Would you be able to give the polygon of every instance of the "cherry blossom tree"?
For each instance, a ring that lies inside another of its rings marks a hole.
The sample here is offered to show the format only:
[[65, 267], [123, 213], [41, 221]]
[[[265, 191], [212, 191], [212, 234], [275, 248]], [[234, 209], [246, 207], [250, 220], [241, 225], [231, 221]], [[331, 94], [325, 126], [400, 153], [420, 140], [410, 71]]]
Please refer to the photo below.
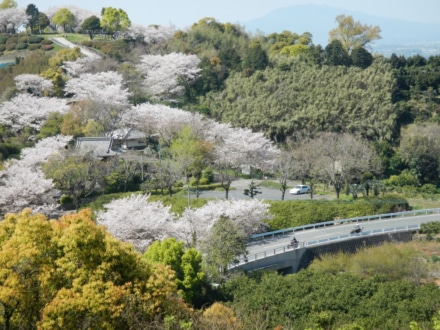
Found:
[[130, 95], [128, 89], [124, 88], [122, 75], [116, 72], [99, 72], [101, 73], [92, 74], [86, 73], [82, 74], [77, 78], [73, 78], [66, 82], [65, 90], [66, 94], [73, 94], [73, 100], [85, 100], [90, 99], [114, 105], [128, 106], [128, 99]]
[[73, 100], [78, 101], [87, 101], [92, 103], [96, 118], [90, 118], [95, 119], [103, 126], [105, 130], [109, 131], [113, 130], [122, 123], [129, 123], [131, 118], [127, 117], [129, 106], [128, 98], [131, 94], [123, 85], [123, 79], [122, 75], [116, 72], [110, 71], [108, 72], [101, 72], [94, 74], [85, 73], [75, 78], [68, 80], [65, 87], [66, 94], [73, 94]]
[[175, 98], [183, 95], [185, 87], [193, 83], [199, 76], [201, 70], [197, 67], [201, 60], [195, 55], [187, 55], [180, 53], [171, 53], [166, 55], [143, 55], [139, 63], [136, 68], [144, 77], [144, 87], [147, 93], [151, 95], [155, 99], [174, 101]]
[[279, 154], [279, 150], [269, 139], [265, 138], [263, 133], [253, 133], [250, 129], [240, 128], [233, 128], [228, 124], [221, 124], [210, 122], [210, 129], [205, 131], [210, 135], [206, 138], [211, 141], [215, 146], [215, 155], [214, 165], [219, 175], [222, 186], [225, 190], [225, 197], [227, 200], [230, 186], [240, 170], [242, 166], [247, 165], [252, 166], [263, 171], [269, 167], [273, 167], [273, 161]]
[[9, 101], [4, 102], [0, 106], [0, 122], [5, 125], [10, 127], [13, 131], [18, 132], [27, 126], [37, 130], [45, 123], [50, 113], [57, 112], [62, 114], [67, 112], [69, 108], [66, 103], [66, 99], [43, 97], [38, 97], [27, 94], [20, 94]]
[[95, 12], [72, 5], [66, 5], [68, 6], [58, 7], [52, 7], [48, 9], [44, 12], [52, 23], [53, 18], [58, 11], [63, 8], [67, 9], [69, 12], [73, 14], [75, 21], [74, 25], [71, 27], [73, 27], [75, 31], [77, 31], [83, 22], [89, 17], [93, 15], [100, 17], [100, 14]]
[[176, 31], [174, 27], [170, 26], [153, 25], [145, 26], [137, 24], [133, 24], [122, 34], [126, 38], [130, 38], [136, 40], [142, 40], [148, 44], [155, 44], [167, 41], [167, 40], [171, 39]]
[[253, 234], [263, 232], [267, 229], [266, 220], [270, 219], [269, 211], [269, 205], [263, 201], [254, 199], [249, 200], [242, 199], [238, 200], [216, 200], [210, 201], [204, 206], [197, 209], [187, 208], [180, 219], [175, 223], [177, 238], [183, 240], [189, 245], [199, 245], [199, 242], [205, 241], [209, 237], [209, 233], [211, 229], [221, 216], [229, 218], [239, 229], [242, 235], [248, 237]]
[[114, 200], [109, 203], [104, 205], [105, 210], [98, 212], [97, 217], [98, 224], [102, 225], [117, 238], [125, 242], [129, 242], [133, 244], [137, 250], [144, 252], [153, 241], [175, 236], [174, 219], [175, 215], [170, 212], [170, 206], [165, 206], [160, 202], [152, 202], [148, 201], [149, 195], [132, 195], [128, 197]]
[[14, 79], [16, 82], [16, 86], [19, 90], [27, 92], [35, 96], [41, 97], [46, 93], [52, 92], [53, 88], [53, 84], [51, 81], [44, 78], [38, 75], [32, 74], [23, 74], [17, 75]]
[[190, 126], [194, 128], [203, 126], [203, 117], [199, 114], [186, 111], [159, 104], [143, 103], [132, 108], [131, 113], [131, 117], [137, 119], [135, 124], [137, 129], [141, 130], [151, 135], [159, 135], [165, 145], [170, 145], [172, 140], [177, 134], [180, 131], [186, 126]]
[[0, 32], [7, 33], [11, 33], [15, 34], [17, 30], [21, 27], [26, 25], [30, 17], [26, 13], [25, 8], [9, 8], [0, 10]]
[[41, 170], [40, 165], [46, 161], [53, 154], [65, 149], [72, 137], [57, 135], [59, 136], [50, 137], [40, 141], [32, 148], [26, 148], [22, 150], [19, 160], [12, 160], [7, 162], [4, 171], [0, 171], [0, 208], [3, 213], [21, 211], [23, 208], [30, 207], [39, 212], [50, 214], [55, 208], [51, 200], [47, 198], [47, 193], [54, 188], [53, 181], [45, 178]]
[[88, 69], [88, 64], [91, 62], [96, 61], [90, 57], [81, 57], [74, 61], [67, 61], [63, 62], [61, 68], [65, 70], [68, 76], [72, 77], [77, 78], [81, 75], [87, 73], [89, 68]]

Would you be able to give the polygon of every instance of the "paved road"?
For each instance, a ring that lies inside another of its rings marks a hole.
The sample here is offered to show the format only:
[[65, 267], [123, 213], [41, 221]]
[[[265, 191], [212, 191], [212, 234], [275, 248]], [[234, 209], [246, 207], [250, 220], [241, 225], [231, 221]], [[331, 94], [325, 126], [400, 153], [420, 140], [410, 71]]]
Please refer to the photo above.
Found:
[[69, 41], [64, 38], [60, 37], [55, 37], [57, 38], [52, 38], [50, 39], [59, 45], [66, 48], [70, 48], [79, 47], [81, 51], [81, 53], [90, 58], [97, 59], [102, 58], [99, 55], [91, 51], [85, 47], [79, 46]]
[[[229, 191], [229, 199], [249, 199], [249, 196], [244, 195], [244, 190], [248, 188], [251, 180], [241, 179], [233, 181], [231, 187], [235, 189]], [[258, 188], [262, 193], [255, 196], [254, 199], [273, 200], [281, 200], [281, 191], [278, 189], [263, 187]], [[203, 191], [200, 197], [207, 198], [214, 198], [225, 199], [225, 191]], [[284, 200], [310, 200], [310, 194], [296, 195], [290, 195], [287, 190]], [[314, 199], [328, 199], [332, 197], [325, 195], [314, 195]], [[260, 183], [262, 180], [254, 180], [255, 183]], [[293, 186], [293, 182], [291, 185]]]
[[[330, 226], [328, 227], [301, 231], [282, 237], [266, 240], [258, 244], [248, 246], [247, 250], [249, 255], [261, 254], [265, 251], [269, 251], [287, 246], [294, 235], [299, 242], [308, 242], [346, 236], [349, 235], [350, 231], [353, 227], [353, 224], [344, 224], [342, 225]], [[361, 227], [364, 227], [363, 233], [384, 229], [389, 229], [397, 227], [404, 227], [412, 225], [418, 225], [429, 222], [440, 221], [440, 214], [427, 214], [429, 215], [414, 216], [371, 221], [360, 223]]]

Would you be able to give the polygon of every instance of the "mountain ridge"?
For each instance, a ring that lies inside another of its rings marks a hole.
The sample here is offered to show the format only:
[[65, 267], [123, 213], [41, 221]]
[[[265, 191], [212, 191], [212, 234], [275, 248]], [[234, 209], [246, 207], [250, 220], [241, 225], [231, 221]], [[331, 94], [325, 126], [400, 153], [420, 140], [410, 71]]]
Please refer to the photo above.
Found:
[[300, 34], [304, 32], [310, 32], [313, 36], [313, 43], [325, 47], [328, 42], [328, 32], [337, 26], [335, 19], [338, 14], [351, 15], [355, 20], [367, 25], [378, 26], [381, 28], [382, 39], [375, 41], [369, 45], [371, 51], [387, 55], [391, 55], [390, 50], [401, 55], [412, 55], [415, 53], [425, 56], [440, 54], [440, 24], [431, 23], [415, 22], [363, 13], [364, 12], [346, 10], [341, 8], [324, 5], [310, 5], [297, 5], [280, 8], [271, 12], [264, 16], [241, 23], [248, 32], [269, 34], [275, 32], [279, 33], [286, 30]]

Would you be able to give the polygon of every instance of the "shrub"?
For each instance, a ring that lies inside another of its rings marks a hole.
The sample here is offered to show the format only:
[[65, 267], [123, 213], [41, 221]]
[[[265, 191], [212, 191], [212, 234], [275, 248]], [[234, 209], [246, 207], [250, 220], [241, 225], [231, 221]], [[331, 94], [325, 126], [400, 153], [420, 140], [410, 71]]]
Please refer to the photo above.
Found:
[[6, 45], [2, 44], [0, 44], [0, 52], [4, 52], [6, 48]]
[[21, 43], [28, 43], [29, 39], [29, 36], [21, 36], [20, 38], [19, 36], [18, 42]]
[[6, 50], [9, 51], [15, 50], [17, 44], [15, 43], [8, 43], [10, 44], [6, 44]]
[[7, 39], [6, 44], [6, 45], [10, 44], [14, 44], [18, 43], [18, 37], [11, 37]]
[[15, 48], [17, 50], [21, 50], [26, 49], [28, 48], [28, 44], [26, 43], [18, 43]]
[[202, 178], [207, 180], [207, 183], [210, 183], [214, 181], [214, 172], [212, 168], [210, 167], [208, 167], [204, 169], [202, 173]]
[[423, 223], [421, 224], [420, 233], [425, 234], [432, 235], [436, 235], [440, 233], [440, 222], [436, 222]]
[[7, 39], [8, 41], [8, 36], [0, 35], [0, 44], [6, 44]]
[[210, 183], [208, 179], [209, 178], [202, 177], [199, 181], [199, 185], [206, 185]]
[[339, 200], [333, 201], [322, 200], [294, 201], [267, 201], [271, 204], [270, 213], [274, 216], [268, 223], [270, 226], [270, 230], [275, 230], [322, 222], [376, 214], [381, 214], [402, 211], [409, 209], [409, 203], [404, 199], [386, 197], [375, 197], [373, 198], [364, 198], [353, 201], [343, 201]]
[[41, 49], [42, 49], [46, 51], [52, 50], [54, 47], [53, 45], [41, 45]]
[[38, 36], [30, 36], [28, 42], [29, 43], [34, 44], [41, 43], [43, 41], [44, 37]]
[[73, 201], [72, 197], [71, 197], [67, 195], [62, 195], [60, 198], [60, 204], [69, 204], [73, 202]]
[[420, 192], [424, 194], [436, 194], [437, 190], [436, 186], [432, 184], [425, 184], [420, 188]]
[[28, 46], [28, 50], [30, 50], [31, 51], [40, 49], [41, 45], [39, 44], [29, 44]]
[[94, 43], [92, 41], [88, 40], [87, 41], [83, 41], [82, 44], [83, 45], [87, 47], [93, 47]]
[[385, 184], [388, 186], [401, 186], [399, 187], [408, 186], [417, 186], [418, 182], [418, 181], [415, 175], [410, 172], [409, 170], [405, 169], [406, 170], [402, 171], [400, 175], [393, 175], [387, 180], [385, 180]]
[[48, 39], [43, 39], [45, 40], [42, 40], [41, 44], [45, 45], [49, 45], [53, 44], [53, 41]]

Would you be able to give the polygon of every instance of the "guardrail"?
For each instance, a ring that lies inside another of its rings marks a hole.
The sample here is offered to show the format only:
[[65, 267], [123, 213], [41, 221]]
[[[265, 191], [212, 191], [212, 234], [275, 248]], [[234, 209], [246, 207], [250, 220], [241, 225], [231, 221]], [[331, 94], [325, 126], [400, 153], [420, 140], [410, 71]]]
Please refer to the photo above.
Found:
[[374, 215], [358, 217], [354, 218], [342, 219], [311, 224], [283, 229], [274, 231], [257, 234], [251, 236], [248, 241], [248, 245], [258, 244], [262, 240], [278, 237], [288, 236], [288, 235], [296, 232], [301, 231], [337, 225], [349, 223], [357, 223], [370, 221], [379, 220], [402, 217], [413, 216], [425, 214], [440, 214], [440, 208], [435, 208], [433, 209], [429, 209], [409, 211]]
[[[408, 226], [403, 226], [388, 228], [380, 229], [376, 229], [369, 231], [363, 231], [359, 233], [351, 234], [346, 234], [334, 237], [319, 240], [299, 242], [298, 247], [292, 248], [287, 246], [279, 247], [274, 249], [270, 249], [254, 254], [239, 257], [230, 265], [229, 270], [243, 264], [256, 260], [261, 259], [290, 251], [297, 249], [318, 245], [331, 242], [338, 242], [355, 238], [355, 237], [380, 235], [380, 234], [400, 232], [405, 231], [414, 231], [420, 229], [420, 225], [410, 225]], [[435, 213], [440, 213], [440, 209], [436, 209], [438, 212]], [[408, 213], [406, 212], [400, 212], [403, 213]]]

